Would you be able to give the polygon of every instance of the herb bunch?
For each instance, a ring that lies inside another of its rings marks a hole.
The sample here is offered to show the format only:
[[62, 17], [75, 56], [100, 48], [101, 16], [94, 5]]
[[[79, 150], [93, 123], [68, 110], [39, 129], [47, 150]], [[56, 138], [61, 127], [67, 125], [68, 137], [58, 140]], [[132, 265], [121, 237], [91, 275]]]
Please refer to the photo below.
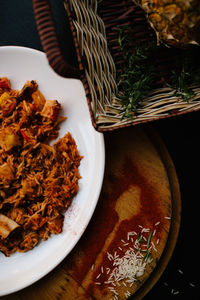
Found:
[[169, 86], [175, 90], [174, 95], [178, 97], [180, 97], [184, 100], [188, 102], [195, 94], [191, 87], [191, 86], [195, 85], [199, 86], [200, 84], [200, 61], [197, 61], [196, 58], [195, 51], [193, 52], [183, 51], [180, 56], [180, 58], [177, 63], [177, 69], [179, 70], [174, 71], [173, 69], [172, 74], [171, 83], [167, 85]]
[[148, 93], [152, 89], [152, 85], [155, 79], [155, 67], [153, 64], [149, 64], [149, 57], [150, 53], [154, 46], [148, 43], [140, 45], [131, 46], [128, 34], [125, 34], [125, 28], [124, 28], [119, 31], [119, 37], [118, 41], [122, 52], [125, 63], [121, 72], [119, 76], [119, 84], [118, 82], [119, 90], [123, 92], [118, 96], [122, 101], [124, 108], [124, 112], [123, 117], [128, 118], [132, 117], [133, 113], [137, 114], [137, 110], [141, 105], [143, 99]]
[[[156, 51], [159, 51], [159, 47], [152, 41], [149, 43], [142, 43], [134, 45], [133, 44], [129, 37], [131, 29], [128, 27], [119, 28], [118, 42], [125, 62], [120, 74], [118, 76], [119, 97], [122, 101], [124, 109], [123, 114], [123, 118], [131, 119], [133, 115], [137, 115], [138, 110], [141, 106], [144, 99], [153, 88], [155, 85], [158, 78], [158, 72], [156, 64]], [[198, 62], [195, 61], [196, 57], [191, 50], [187, 51], [183, 50], [180, 55], [173, 70], [171, 70], [171, 78], [166, 80], [163, 85], [170, 87], [175, 91], [171, 96], [176, 96], [188, 102], [195, 94], [191, 87], [193, 85], [200, 86], [200, 57]]]

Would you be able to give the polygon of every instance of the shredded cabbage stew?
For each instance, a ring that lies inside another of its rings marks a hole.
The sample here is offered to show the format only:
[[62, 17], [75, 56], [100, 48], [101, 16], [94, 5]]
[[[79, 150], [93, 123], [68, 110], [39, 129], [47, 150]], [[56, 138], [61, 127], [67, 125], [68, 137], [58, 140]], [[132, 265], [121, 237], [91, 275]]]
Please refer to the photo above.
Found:
[[69, 132], [51, 146], [49, 142], [58, 136], [59, 130], [59, 124], [67, 118], [59, 116], [61, 106], [57, 100], [46, 100], [44, 96], [38, 88], [36, 81], [27, 81], [24, 85], [21, 90], [15, 90], [11, 88], [10, 80], [7, 78], [0, 78], [0, 251], [7, 256], [14, 252], [25, 252], [32, 249], [42, 240], [47, 240], [51, 234], [58, 234], [62, 232], [63, 228], [64, 214], [78, 190], [78, 182], [80, 178], [79, 169], [80, 162], [82, 158], [79, 154], [76, 143]]

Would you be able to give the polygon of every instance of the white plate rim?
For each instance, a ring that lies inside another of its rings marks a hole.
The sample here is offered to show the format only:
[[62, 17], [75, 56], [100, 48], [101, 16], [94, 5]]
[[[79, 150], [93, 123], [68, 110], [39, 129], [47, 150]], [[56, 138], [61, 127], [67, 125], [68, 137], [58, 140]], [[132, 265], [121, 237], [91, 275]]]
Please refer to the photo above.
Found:
[[[99, 165], [98, 163], [99, 168], [98, 177], [98, 184], [97, 184], [93, 202], [84, 224], [82, 228], [75, 238], [70, 248], [61, 256], [55, 262], [50, 264], [49, 267], [39, 274], [32, 276], [31, 281], [30, 279], [25, 282], [18, 283], [6, 290], [1, 290], [1, 284], [0, 287], [0, 296], [4, 296], [18, 291], [34, 283], [46, 275], [56, 267], [71, 251], [77, 243], [81, 237], [90, 221], [96, 207], [101, 190], [104, 176], [105, 162], [105, 151], [104, 138], [102, 133], [95, 131], [91, 122], [91, 125], [97, 144], [96, 146], [99, 147], [99, 151], [100, 157], [98, 157]], [[27, 53], [43, 57], [43, 59], [47, 61], [45, 54], [41, 51], [34, 49], [26, 47], [18, 46], [0, 46], [0, 55], [5, 51], [18, 52], [23, 51], [21, 52]], [[61, 77], [56, 74], [55, 76]], [[0, 74], [1, 77], [4, 74]], [[49, 65], [49, 69], [51, 69], [50, 67]], [[50, 71], [53, 72], [53, 70]], [[86, 97], [85, 100], [86, 102]], [[88, 115], [89, 117], [89, 112]]]

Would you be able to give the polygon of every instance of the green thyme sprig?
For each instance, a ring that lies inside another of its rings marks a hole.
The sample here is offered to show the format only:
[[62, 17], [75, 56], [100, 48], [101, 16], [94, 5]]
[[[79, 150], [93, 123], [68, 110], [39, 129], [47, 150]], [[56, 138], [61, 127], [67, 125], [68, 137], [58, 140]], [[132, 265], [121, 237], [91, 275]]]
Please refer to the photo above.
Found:
[[179, 67], [180, 71], [174, 71], [173, 69], [172, 73], [171, 84], [168, 85], [173, 88], [175, 91], [173, 95], [180, 97], [184, 100], [188, 102], [195, 94], [195, 93], [190, 86], [195, 85], [199, 86], [200, 84], [200, 65], [197, 61], [195, 64], [193, 55], [187, 51], [184, 51], [180, 57], [180, 59], [177, 63], [178, 67]]
[[131, 46], [131, 42], [129, 39], [129, 35], [127, 32], [127, 27], [123, 27], [125, 28], [119, 30], [119, 37], [118, 41], [125, 63], [121, 73], [118, 78], [119, 80], [118, 82], [119, 90], [123, 92], [118, 96], [122, 101], [124, 109], [123, 118], [131, 118], [133, 114], [137, 114], [138, 108], [141, 107], [142, 101], [147, 94], [151, 90], [155, 75], [155, 68], [153, 64], [149, 64], [149, 54], [153, 48], [151, 44], [147, 43], [140, 45]]
[[147, 250], [145, 256], [144, 254], [143, 260], [148, 260], [148, 259], [151, 254], [151, 250]]
[[186, 72], [185, 73], [184, 67], [179, 75], [178, 73], [178, 77], [174, 71], [172, 72], [175, 79], [174, 81], [175, 81], [174, 85], [172, 85], [172, 88], [176, 88], [175, 89], [174, 95], [178, 97], [180, 97], [184, 100], [188, 102], [190, 98], [194, 96], [194, 93], [192, 89], [188, 87], [186, 83], [188, 78], [190, 77], [190, 73]]
[[137, 239], [138, 243], [142, 243], [144, 240], [143, 241], [143, 237], [139, 232], [138, 237]]
[[149, 248], [151, 240], [153, 233], [154, 232], [150, 232], [147, 240], [147, 248]]
[[[121, 99], [123, 106], [123, 118], [129, 119], [138, 114], [138, 110], [142, 105], [144, 99], [153, 88], [156, 80], [156, 70], [155, 59], [152, 59], [152, 52], [159, 50], [155, 43], [143, 43], [136, 45], [131, 45], [133, 44], [129, 37], [130, 28], [127, 26], [119, 29], [119, 35], [118, 42], [125, 62], [121, 72], [118, 77], [119, 97]], [[200, 61], [198, 65], [194, 63], [194, 59], [189, 51], [183, 51], [179, 61], [177, 61], [177, 70], [171, 72], [172, 76], [170, 82], [166, 82], [166, 86], [170, 86], [174, 91], [173, 96], [181, 97], [183, 100], [188, 102], [195, 94], [191, 87], [194, 84], [200, 85]]]

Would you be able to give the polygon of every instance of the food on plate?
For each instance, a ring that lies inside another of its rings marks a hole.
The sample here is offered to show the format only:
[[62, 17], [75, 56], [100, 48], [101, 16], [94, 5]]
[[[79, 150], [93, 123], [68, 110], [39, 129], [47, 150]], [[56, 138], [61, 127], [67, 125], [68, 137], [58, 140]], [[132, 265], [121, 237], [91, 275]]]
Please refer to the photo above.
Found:
[[58, 234], [62, 232], [64, 217], [64, 213], [71, 203], [72, 200], [78, 191], [78, 182], [80, 178], [79, 168], [82, 157], [79, 154], [76, 143], [69, 132], [51, 146], [49, 143], [52, 139], [58, 137], [59, 125], [65, 118], [59, 115], [61, 106], [57, 100], [46, 100], [44, 96], [38, 88], [36, 81], [27, 81], [21, 90], [16, 90], [12, 89], [8, 78], [0, 78], [0, 251], [7, 256], [14, 252], [25, 252], [32, 249], [42, 240], [47, 240], [51, 234]]
[[12, 219], [7, 217], [7, 216], [0, 214], [0, 234], [2, 237], [3, 238], [7, 238], [9, 234], [17, 228], [20, 226], [14, 221]]

